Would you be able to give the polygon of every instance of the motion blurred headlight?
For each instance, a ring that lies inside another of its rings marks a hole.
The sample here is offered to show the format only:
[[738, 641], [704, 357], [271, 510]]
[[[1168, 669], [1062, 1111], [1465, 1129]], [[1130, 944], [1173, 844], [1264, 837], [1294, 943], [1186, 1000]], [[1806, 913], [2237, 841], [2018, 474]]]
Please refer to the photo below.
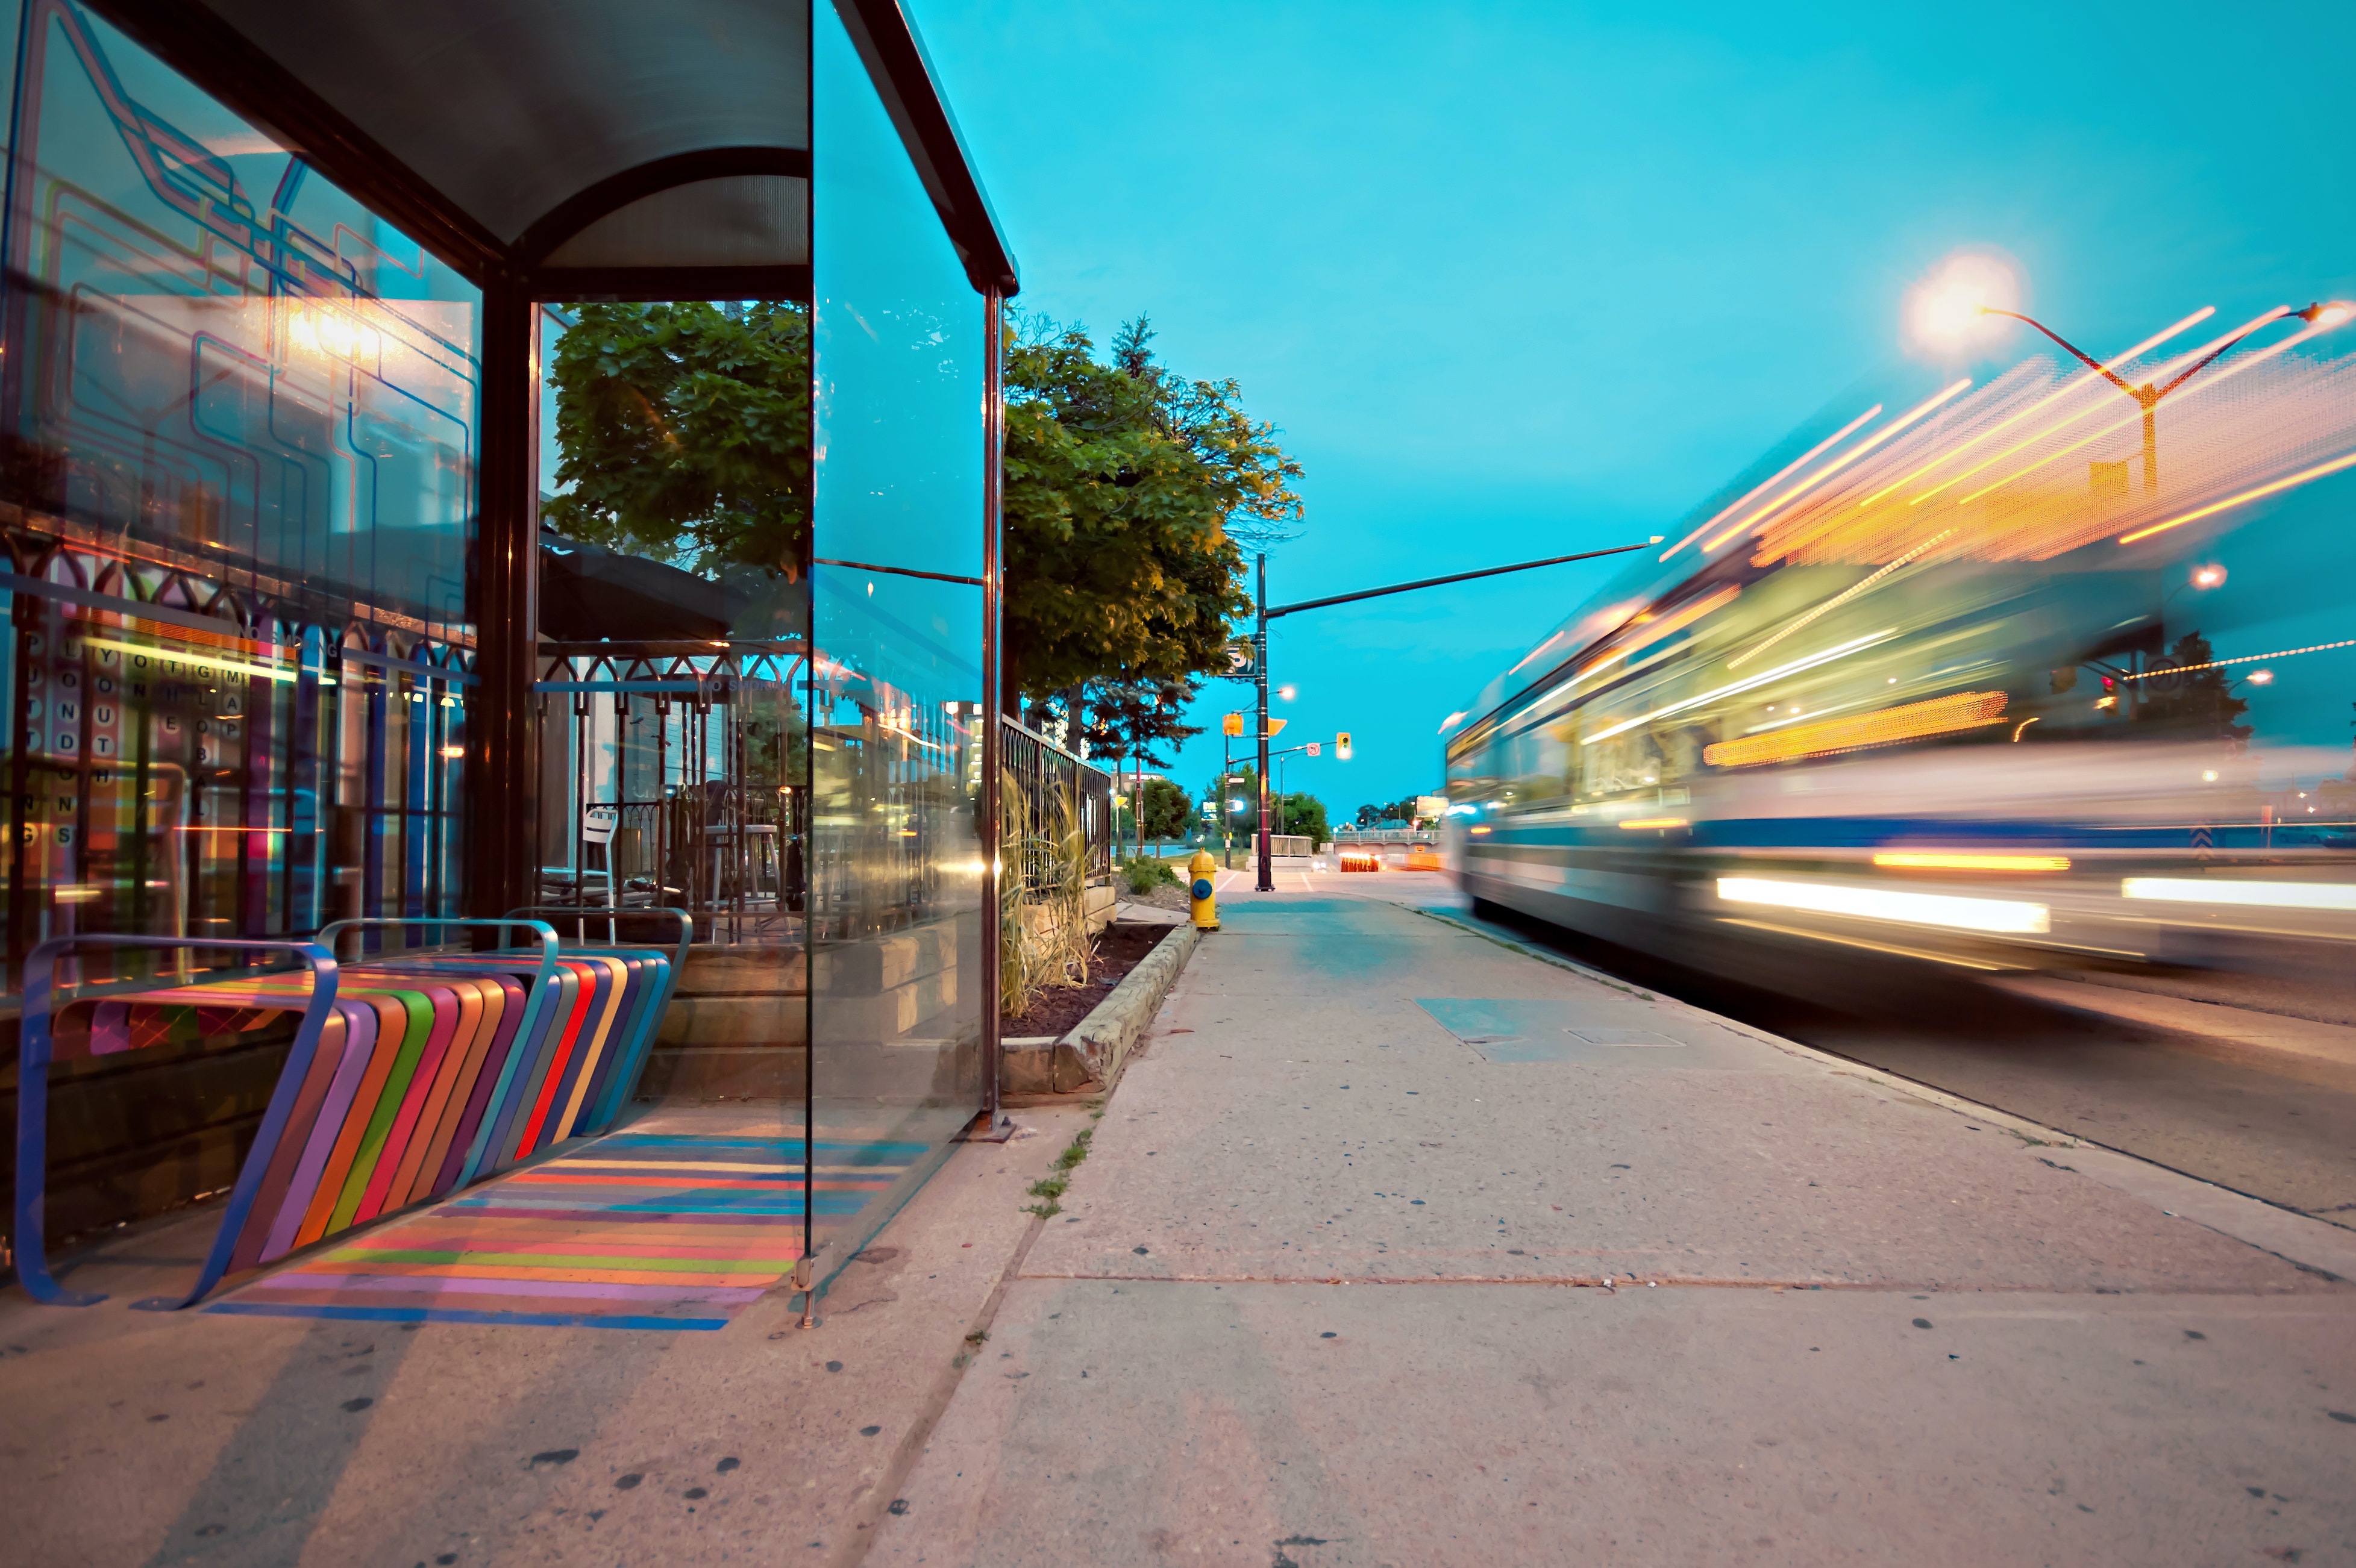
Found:
[[1758, 904], [1858, 918], [2002, 933], [2044, 933], [2050, 930], [2050, 912], [2046, 905], [2022, 901], [1961, 897], [1808, 882], [1792, 882], [1749, 878], [1721, 878], [1717, 883], [1719, 897], [1730, 902]]
[[2129, 899], [2324, 911], [2356, 911], [2356, 885], [2197, 879], [2129, 878], [2122, 880], [2122, 895]]

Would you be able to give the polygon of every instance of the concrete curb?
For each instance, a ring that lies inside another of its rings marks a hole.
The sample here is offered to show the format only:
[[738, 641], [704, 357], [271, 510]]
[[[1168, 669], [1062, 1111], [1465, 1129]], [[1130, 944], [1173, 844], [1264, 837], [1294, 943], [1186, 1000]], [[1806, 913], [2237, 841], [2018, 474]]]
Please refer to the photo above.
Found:
[[1001, 1054], [1001, 1094], [1064, 1094], [1091, 1087], [1108, 1088], [1117, 1078], [1128, 1054], [1183, 971], [1200, 938], [1192, 923], [1175, 925], [1079, 1024], [1050, 1046], [1007, 1046]]

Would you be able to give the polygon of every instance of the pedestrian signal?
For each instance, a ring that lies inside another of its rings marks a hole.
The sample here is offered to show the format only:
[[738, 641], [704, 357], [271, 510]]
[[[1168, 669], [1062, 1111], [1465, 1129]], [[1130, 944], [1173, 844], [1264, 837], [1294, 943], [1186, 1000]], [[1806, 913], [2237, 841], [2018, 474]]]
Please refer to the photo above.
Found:
[[1225, 736], [1238, 737], [1244, 735], [1244, 715], [1240, 712], [1231, 712], [1225, 715], [1222, 721], [1222, 731]]
[[1335, 741], [1335, 754], [1338, 760], [1347, 761], [1352, 759], [1353, 752], [1351, 732], [1338, 732]]

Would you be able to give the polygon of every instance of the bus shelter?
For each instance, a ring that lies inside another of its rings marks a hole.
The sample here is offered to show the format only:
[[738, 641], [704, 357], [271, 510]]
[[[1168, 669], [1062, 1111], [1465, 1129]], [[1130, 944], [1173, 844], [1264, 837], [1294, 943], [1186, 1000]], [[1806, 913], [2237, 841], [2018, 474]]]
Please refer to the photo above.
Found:
[[[491, 940], [485, 929], [400, 923], [536, 917], [565, 943], [671, 952], [662, 1008], [614, 1103], [711, 1112], [757, 1150], [804, 1247], [856, 1247], [995, 1094], [999, 320], [1017, 275], [917, 36], [894, 0], [687, 0], [672, 5], [474, 0], [21, 0], [0, 23], [11, 32], [0, 399], [2, 766], [9, 773], [4, 1026], [14, 1035], [32, 967], [53, 968], [59, 1030], [78, 1001], [114, 997], [124, 1051], [60, 1051], [48, 1089], [47, 1231], [55, 1239], [231, 1185], [288, 1060], [292, 1018], [226, 1031], [199, 1008], [141, 1033], [138, 997], [158, 987], [273, 974], [271, 955], [175, 941], [307, 939], [343, 921], [342, 955], [383, 960]], [[597, 397], [624, 434], [691, 480], [698, 441], [744, 447], [762, 478], [676, 502], [677, 533], [578, 498], [602, 455], [571, 438]], [[694, 334], [758, 340], [768, 382], [671, 348]], [[728, 399], [758, 392], [772, 418], [732, 421]], [[116, 948], [42, 946], [92, 934], [154, 939]]]

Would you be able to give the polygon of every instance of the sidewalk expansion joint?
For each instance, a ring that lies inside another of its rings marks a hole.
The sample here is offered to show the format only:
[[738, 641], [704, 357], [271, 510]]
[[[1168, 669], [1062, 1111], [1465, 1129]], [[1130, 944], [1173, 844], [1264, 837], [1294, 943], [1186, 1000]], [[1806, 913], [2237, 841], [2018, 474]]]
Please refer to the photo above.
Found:
[[[1674, 1276], [1607, 1280], [1592, 1275], [1358, 1275], [1350, 1277], [1234, 1274], [1203, 1275], [1149, 1275], [1045, 1272], [1022, 1274], [1022, 1281], [1130, 1285], [1262, 1285], [1315, 1286], [1532, 1286], [1596, 1290], [1610, 1294], [1646, 1288], [1762, 1291], [1790, 1293], [1914, 1294], [2127, 1297], [2157, 1297], [2275, 1295], [2286, 1293], [2221, 1290], [2203, 1286], [2177, 1289], [2061, 1285], [2051, 1283], [1961, 1285], [1938, 1281], [1837, 1281]], [[2325, 1271], [2306, 1269], [2334, 1279]]]
[[[956, 1355], [937, 1381], [873, 1488], [851, 1516], [857, 1552], [839, 1560], [846, 1568], [853, 1568], [864, 1559], [876, 1538], [877, 1529], [922, 1456], [935, 1431], [965, 1377], [968, 1367], [979, 1359], [969, 1352]], [[1005, 1267], [974, 1317], [968, 1344], [985, 1343], [1008, 1290], [1018, 1277], [1033, 1244], [1045, 1227], [1044, 1219], [1034, 1217], [1027, 1227]]]

